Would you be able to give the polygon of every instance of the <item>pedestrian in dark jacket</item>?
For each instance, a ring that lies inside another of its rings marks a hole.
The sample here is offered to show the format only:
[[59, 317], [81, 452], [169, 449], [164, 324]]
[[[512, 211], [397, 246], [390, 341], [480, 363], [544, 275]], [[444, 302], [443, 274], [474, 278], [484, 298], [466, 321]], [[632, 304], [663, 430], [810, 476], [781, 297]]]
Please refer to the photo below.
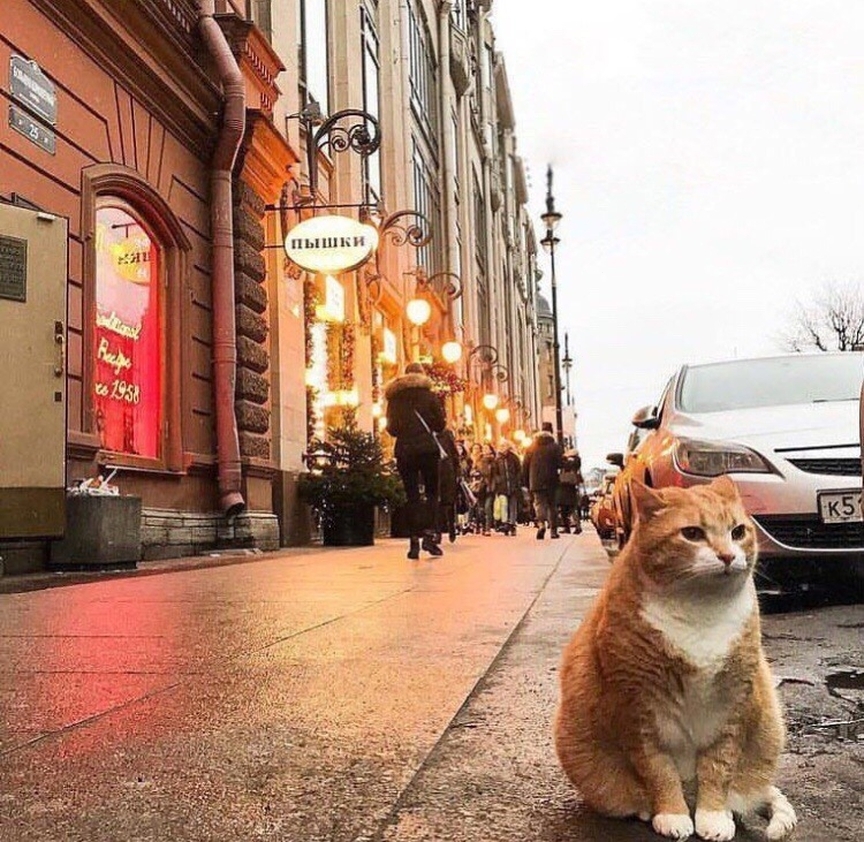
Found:
[[483, 535], [489, 535], [492, 523], [494, 503], [494, 477], [495, 455], [491, 445], [475, 443], [471, 451], [472, 465], [470, 480], [470, 488], [476, 499], [474, 516], [476, 525], [481, 531]]
[[451, 543], [456, 540], [456, 527], [457, 501], [459, 493], [459, 482], [461, 478], [461, 464], [460, 455], [454, 436], [450, 430], [445, 429], [439, 436], [439, 440], [448, 457], [439, 461], [439, 517], [436, 527], [436, 543], [440, 544], [442, 532], [447, 532]]
[[[431, 390], [432, 383], [420, 363], [410, 363], [405, 370], [405, 374], [392, 380], [385, 389], [387, 404], [387, 431], [396, 438], [395, 453], [398, 470], [406, 491], [408, 522], [410, 535], [409, 558], [418, 559], [420, 548], [437, 557], [444, 553], [434, 540], [434, 531], [438, 521], [440, 450], [433, 435], [444, 431], [446, 421], [441, 401]], [[425, 492], [426, 506], [422, 506], [420, 491], [421, 481]]]
[[576, 450], [569, 450], [564, 453], [560, 473], [557, 500], [559, 519], [563, 527], [562, 531], [568, 534], [571, 530], [571, 520], [574, 533], [580, 534], [582, 530], [581, 526], [580, 505], [580, 490], [583, 480], [581, 469], [581, 458]]
[[501, 442], [499, 453], [496, 460], [495, 489], [496, 495], [503, 495], [506, 499], [506, 517], [503, 521], [502, 526], [504, 533], [512, 536], [515, 536], [521, 493], [521, 480], [522, 472], [521, 465], [518, 455], [514, 452], [512, 442], [505, 440]]
[[562, 452], [552, 433], [552, 424], [544, 421], [541, 431], [537, 433], [526, 451], [522, 467], [523, 482], [531, 491], [535, 509], [535, 514], [538, 527], [536, 537], [541, 540], [545, 537], [547, 523], [551, 532], [551, 538], [558, 538], [556, 496], [559, 480], [559, 472], [562, 460]]

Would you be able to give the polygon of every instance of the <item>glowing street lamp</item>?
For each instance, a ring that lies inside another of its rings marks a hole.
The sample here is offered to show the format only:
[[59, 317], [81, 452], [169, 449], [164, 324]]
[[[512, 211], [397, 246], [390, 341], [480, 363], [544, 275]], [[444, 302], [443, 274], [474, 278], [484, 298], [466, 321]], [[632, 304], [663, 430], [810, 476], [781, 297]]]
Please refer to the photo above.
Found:
[[448, 341], [442, 346], [441, 351], [443, 359], [449, 364], [453, 364], [459, 361], [462, 356], [462, 347], [460, 343], [455, 341]]
[[409, 301], [406, 306], [406, 314], [410, 322], [415, 326], [419, 327], [425, 324], [431, 316], [431, 305], [424, 299], [416, 298]]
[[491, 393], [486, 393], [483, 398], [483, 404], [486, 409], [490, 411], [495, 410], [498, 405], [499, 399], [497, 394]]

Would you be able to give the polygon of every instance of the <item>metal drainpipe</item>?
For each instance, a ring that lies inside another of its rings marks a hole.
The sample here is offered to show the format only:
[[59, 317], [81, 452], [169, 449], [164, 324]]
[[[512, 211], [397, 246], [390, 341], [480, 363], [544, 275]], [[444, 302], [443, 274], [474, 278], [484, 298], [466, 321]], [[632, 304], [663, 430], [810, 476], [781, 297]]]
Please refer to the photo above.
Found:
[[222, 125], [212, 162], [211, 185], [212, 287], [213, 311], [213, 361], [215, 396], [218, 479], [221, 509], [227, 517], [232, 517], [245, 510], [245, 502], [240, 492], [242, 478], [237, 420], [234, 408], [237, 358], [234, 280], [234, 253], [232, 205], [232, 171], [245, 130], [245, 93], [242, 75], [223, 32], [214, 18], [216, 0], [198, 0], [199, 25], [202, 37], [215, 63], [223, 89], [224, 105]]
[[[450, 22], [453, 8], [453, 0], [444, 0], [439, 9], [439, 85], [441, 118], [443, 137], [442, 178], [445, 214], [445, 234], [447, 250], [445, 269], [452, 272], [461, 264], [456, 233], [458, 224], [456, 195], [454, 178], [457, 170], [457, 151], [455, 134], [451, 131], [452, 117], [451, 111], [453, 100], [450, 64], [451, 58], [450, 31]], [[454, 339], [462, 340], [462, 305], [461, 300], [450, 302], [449, 313]]]

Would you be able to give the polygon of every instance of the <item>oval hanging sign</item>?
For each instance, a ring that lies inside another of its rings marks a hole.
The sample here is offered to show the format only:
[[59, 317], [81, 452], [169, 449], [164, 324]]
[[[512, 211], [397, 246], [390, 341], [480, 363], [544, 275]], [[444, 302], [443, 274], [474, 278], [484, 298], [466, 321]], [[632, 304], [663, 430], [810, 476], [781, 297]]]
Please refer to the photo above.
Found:
[[378, 232], [374, 226], [362, 223], [348, 217], [333, 215], [326, 215], [312, 218], [300, 223], [290, 230], [285, 239], [284, 247], [288, 258], [303, 269], [317, 273], [332, 274], [356, 268], [367, 260], [378, 245]]

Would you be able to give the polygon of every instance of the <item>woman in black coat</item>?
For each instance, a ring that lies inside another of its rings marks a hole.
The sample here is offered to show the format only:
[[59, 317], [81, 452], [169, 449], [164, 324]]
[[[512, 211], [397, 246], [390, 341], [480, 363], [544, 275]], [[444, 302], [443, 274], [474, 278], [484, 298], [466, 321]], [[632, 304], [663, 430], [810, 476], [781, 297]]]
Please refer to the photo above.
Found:
[[[405, 374], [392, 380], [385, 389], [387, 404], [387, 431], [396, 438], [395, 453], [398, 470], [406, 491], [408, 520], [410, 535], [409, 559], [417, 559], [421, 547], [435, 557], [444, 553], [434, 540], [434, 531], [438, 520], [440, 451], [434, 435], [445, 430], [446, 421], [441, 401], [431, 390], [432, 383], [420, 363], [410, 363], [405, 370]], [[420, 491], [421, 481], [425, 491], [426, 507], [422, 505]]]

